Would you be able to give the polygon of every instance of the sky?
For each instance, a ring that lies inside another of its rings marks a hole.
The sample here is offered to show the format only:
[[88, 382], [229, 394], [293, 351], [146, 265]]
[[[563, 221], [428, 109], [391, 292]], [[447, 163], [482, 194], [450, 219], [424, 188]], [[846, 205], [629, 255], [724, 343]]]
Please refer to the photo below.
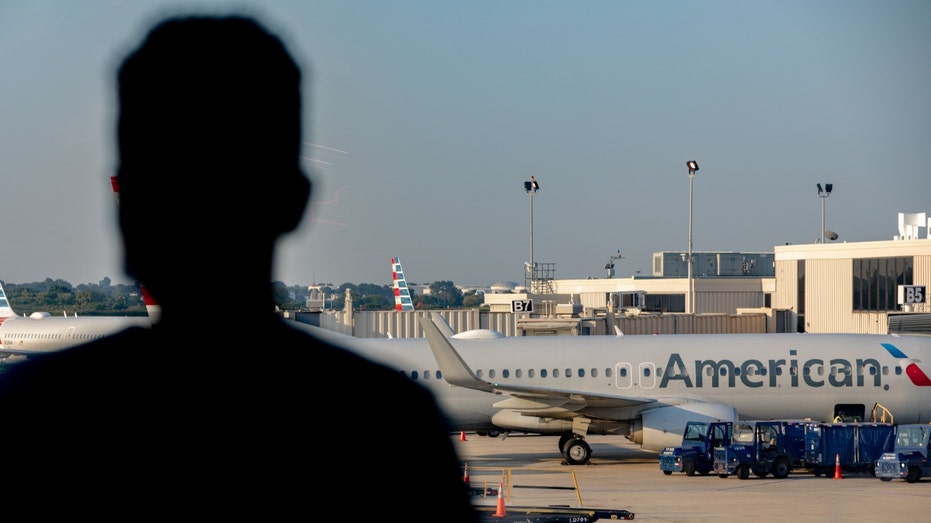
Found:
[[[313, 199], [301, 227], [281, 242], [274, 278], [289, 285], [391, 282], [390, 258], [401, 257], [408, 283], [452, 282], [464, 286], [488, 286], [500, 281], [524, 282], [524, 262], [550, 263], [557, 279], [606, 277], [604, 267], [615, 255], [616, 277], [652, 274], [653, 252], [687, 251], [690, 229], [693, 251], [772, 252], [775, 246], [820, 242], [823, 227], [838, 234], [838, 242], [887, 240], [898, 234], [898, 212], [931, 212], [931, 30], [931, 2], [924, 0], [694, 0], [555, 1], [551, 0], [313, 0], [238, 2], [0, 0], [0, 280], [15, 284], [59, 278], [73, 283], [131, 282], [124, 273], [109, 177], [116, 169], [114, 68], [157, 18], [179, 12], [246, 13], [255, 15], [284, 40], [304, 71], [304, 168], [315, 184]], [[834, 185], [829, 197], [818, 196], [817, 183]], [[523, 188], [532, 175], [540, 186], [531, 196]], [[698, 161], [699, 169], [690, 182], [686, 161]]]

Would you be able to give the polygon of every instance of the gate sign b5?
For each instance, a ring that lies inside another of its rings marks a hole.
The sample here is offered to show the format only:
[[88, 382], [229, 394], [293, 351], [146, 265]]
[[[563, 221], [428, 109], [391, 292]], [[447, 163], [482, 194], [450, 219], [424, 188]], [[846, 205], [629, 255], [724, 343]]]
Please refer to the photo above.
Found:
[[511, 313], [527, 312], [528, 313], [533, 312], [533, 301], [529, 299], [525, 300], [512, 300]]
[[898, 285], [898, 304], [908, 304], [925, 303], [927, 294], [925, 286], [909, 285]]

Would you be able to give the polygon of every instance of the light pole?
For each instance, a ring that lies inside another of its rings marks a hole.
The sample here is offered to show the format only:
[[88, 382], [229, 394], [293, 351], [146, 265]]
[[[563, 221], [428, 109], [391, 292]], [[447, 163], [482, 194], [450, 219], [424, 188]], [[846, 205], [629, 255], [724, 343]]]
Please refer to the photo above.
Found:
[[692, 208], [693, 196], [693, 182], [694, 174], [700, 169], [696, 161], [687, 161], [687, 165], [689, 178], [689, 221], [688, 244], [688, 294], [687, 313], [694, 314], [693, 270], [692, 241], [692, 220], [693, 212]]
[[530, 263], [528, 269], [530, 276], [530, 291], [533, 293], [534, 282], [535, 278], [534, 250], [533, 243], [533, 197], [537, 190], [539, 190], [539, 183], [535, 180], [534, 176], [530, 176], [530, 180], [524, 182], [524, 187], [530, 198]]
[[823, 188], [821, 183], [817, 183], [818, 194], [821, 199], [821, 243], [824, 244], [825, 240], [825, 199], [832, 193], [833, 184], [827, 182]]

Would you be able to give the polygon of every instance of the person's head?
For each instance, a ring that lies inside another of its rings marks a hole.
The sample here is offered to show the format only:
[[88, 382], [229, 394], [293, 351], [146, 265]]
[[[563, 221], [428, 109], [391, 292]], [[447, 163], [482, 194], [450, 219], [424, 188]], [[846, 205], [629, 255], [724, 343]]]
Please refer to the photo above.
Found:
[[157, 24], [121, 64], [118, 73], [119, 112], [117, 130], [118, 148], [119, 224], [123, 239], [126, 272], [143, 283], [158, 300], [166, 281], [216, 267], [218, 261], [236, 265], [242, 272], [268, 270], [276, 238], [298, 226], [310, 196], [311, 184], [300, 168], [301, 126], [301, 71], [279, 38], [250, 18], [234, 16], [194, 16], [171, 18]]

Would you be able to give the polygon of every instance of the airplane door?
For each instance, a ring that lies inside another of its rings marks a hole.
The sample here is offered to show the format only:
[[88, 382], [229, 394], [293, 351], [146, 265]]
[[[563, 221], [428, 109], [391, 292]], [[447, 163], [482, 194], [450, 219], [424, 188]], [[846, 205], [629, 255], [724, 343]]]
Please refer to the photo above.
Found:
[[615, 368], [616, 376], [616, 386], [620, 389], [627, 389], [631, 387], [632, 383], [632, 366], [628, 363], [618, 363]]
[[655, 387], [655, 375], [656, 371], [654, 363], [651, 362], [647, 363], [640, 363], [639, 370], [640, 374], [639, 379], [640, 387], [643, 389], [651, 389]]
[[73, 327], [68, 327], [66, 331], [65, 338], [69, 341], [73, 339], [73, 336], [75, 331], [75, 327], [71, 326]]

